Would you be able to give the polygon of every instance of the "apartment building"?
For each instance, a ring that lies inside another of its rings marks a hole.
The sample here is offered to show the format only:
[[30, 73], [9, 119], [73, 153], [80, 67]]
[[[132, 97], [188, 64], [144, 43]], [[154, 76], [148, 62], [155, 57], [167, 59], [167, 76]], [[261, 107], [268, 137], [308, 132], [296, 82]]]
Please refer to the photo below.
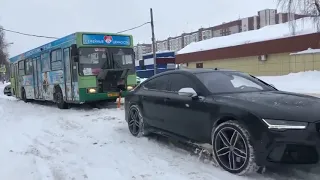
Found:
[[138, 60], [142, 59], [142, 56], [145, 54], [152, 52], [152, 44], [147, 44], [143, 43], [145, 44], [137, 44], [135, 47], [134, 45], [135, 59]]
[[[232, 34], [247, 31], [259, 29], [266, 26], [271, 25], [288, 22], [289, 21], [302, 18], [307, 16], [289, 13], [278, 13], [276, 9], [263, 9], [265, 10], [258, 11], [257, 15], [250, 17], [244, 18], [229, 22], [223, 23], [219, 25], [213, 27], [205, 28], [201, 28], [197, 31], [188, 33], [184, 33], [179, 36], [175, 37], [169, 37], [167, 40], [157, 41], [156, 46], [158, 52], [169, 51], [178, 51], [193, 42], [197, 42], [215, 37], [231, 35]], [[136, 59], [141, 59], [143, 54], [137, 54], [142, 52], [137, 50], [136, 54]], [[150, 48], [150, 53], [153, 49]], [[152, 46], [149, 44], [150, 47]]]

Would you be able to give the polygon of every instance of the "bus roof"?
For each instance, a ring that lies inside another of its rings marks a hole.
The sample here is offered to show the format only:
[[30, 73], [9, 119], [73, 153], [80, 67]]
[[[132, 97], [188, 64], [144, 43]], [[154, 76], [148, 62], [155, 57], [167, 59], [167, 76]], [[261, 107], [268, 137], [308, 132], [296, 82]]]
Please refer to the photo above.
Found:
[[68, 42], [71, 42], [76, 43], [77, 35], [80, 34], [91, 34], [96, 35], [100, 34], [111, 35], [130, 36], [131, 38], [131, 35], [123, 34], [110, 33], [94, 32], [76, 32], [71, 34], [53, 41], [38, 47], [28, 51], [15, 56], [9, 59], [11, 63], [13, 63], [30, 57], [43, 51], [49, 50], [57, 47], [58, 46]]

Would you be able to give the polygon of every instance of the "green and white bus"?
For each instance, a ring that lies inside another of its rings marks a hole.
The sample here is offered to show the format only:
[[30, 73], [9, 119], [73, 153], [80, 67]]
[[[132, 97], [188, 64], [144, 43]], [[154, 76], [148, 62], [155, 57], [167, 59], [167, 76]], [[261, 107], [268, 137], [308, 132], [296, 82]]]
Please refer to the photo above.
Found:
[[87, 103], [110, 102], [115, 102], [119, 95], [123, 96], [137, 84], [135, 70], [133, 44], [133, 40], [131, 35], [105, 33], [85, 32], [77, 32], [26, 52], [14, 57], [10, 58], [11, 83], [12, 95], [26, 102], [33, 100], [53, 101], [62, 109], [69, 108], [68, 104], [74, 103], [79, 104]]

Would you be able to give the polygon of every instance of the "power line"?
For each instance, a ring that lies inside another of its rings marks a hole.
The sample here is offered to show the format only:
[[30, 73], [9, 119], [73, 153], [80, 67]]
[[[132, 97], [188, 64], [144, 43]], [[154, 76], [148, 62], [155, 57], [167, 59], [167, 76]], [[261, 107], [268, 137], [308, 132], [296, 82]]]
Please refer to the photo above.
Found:
[[[37, 37], [42, 38], [54, 39], [58, 39], [60, 38], [48, 36], [39, 35], [24, 33], [17, 31], [12, 30], [3, 28], [0, 27], [0, 31], [1, 30], [14, 33], [27, 36]], [[118, 33], [116, 34], [125, 32], [139, 28], [147, 24], [152, 23], [150, 22], [146, 22], [138, 26], [134, 27], [121, 31], [117, 32]]]
[[38, 37], [43, 38], [54, 39], [58, 39], [60, 38], [47, 36], [39, 35], [29, 34], [20, 32], [7, 29], [1, 28], [0, 29], [1, 30], [14, 33], [23, 35], [27, 36]]
[[139, 28], [147, 24], [152, 23], [150, 22], [146, 22], [138, 26], [128, 29], [121, 31], [120, 31], [116, 33], [121, 33], [132, 30]]

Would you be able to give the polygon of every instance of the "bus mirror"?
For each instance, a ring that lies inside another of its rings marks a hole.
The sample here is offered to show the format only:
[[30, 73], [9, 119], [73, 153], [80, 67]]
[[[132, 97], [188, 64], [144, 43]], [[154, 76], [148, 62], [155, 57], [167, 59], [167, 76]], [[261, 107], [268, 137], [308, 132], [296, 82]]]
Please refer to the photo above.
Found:
[[78, 52], [76, 44], [72, 44], [71, 47], [71, 56], [73, 57], [78, 56]]
[[74, 58], [74, 62], [79, 62], [79, 57], [78, 56], [74, 56], [73, 60]]

